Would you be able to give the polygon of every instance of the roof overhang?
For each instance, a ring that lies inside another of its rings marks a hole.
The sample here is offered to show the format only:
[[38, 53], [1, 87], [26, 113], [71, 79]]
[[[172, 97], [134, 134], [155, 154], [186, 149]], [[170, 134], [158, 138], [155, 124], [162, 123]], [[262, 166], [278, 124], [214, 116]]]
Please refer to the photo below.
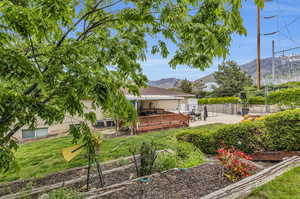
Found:
[[185, 98], [183, 97], [174, 96], [164, 95], [144, 95], [138, 96], [130, 95], [126, 95], [127, 100], [141, 100], [139, 101], [146, 100], [181, 100]]

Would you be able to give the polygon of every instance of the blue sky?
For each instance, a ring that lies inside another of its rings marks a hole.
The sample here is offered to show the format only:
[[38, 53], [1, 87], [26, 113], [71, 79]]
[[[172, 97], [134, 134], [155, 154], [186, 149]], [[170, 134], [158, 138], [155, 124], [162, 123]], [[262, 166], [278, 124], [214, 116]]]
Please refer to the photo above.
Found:
[[[262, 58], [271, 56], [271, 41], [275, 39], [275, 46], [276, 52], [285, 48], [290, 48], [300, 46], [300, 0], [273, 0], [273, 2], [267, 2], [261, 14], [261, 29], [262, 33], [274, 32], [280, 30], [280, 33], [270, 36], [262, 36], [261, 41], [261, 54]], [[244, 25], [248, 32], [247, 36], [242, 36], [234, 35], [228, 59], [236, 60], [240, 64], [246, 63], [256, 58], [256, 8], [252, 0], [247, 0], [244, 4], [241, 13], [244, 20]], [[163, 78], [168, 78], [172, 77], [184, 79], [194, 80], [206, 75], [216, 70], [218, 64], [223, 60], [215, 60], [213, 65], [208, 69], [201, 71], [198, 69], [193, 69], [186, 66], [178, 66], [176, 70], [170, 68], [168, 64], [169, 59], [164, 59], [159, 56], [153, 56], [149, 54], [147, 57], [147, 61], [141, 63], [145, 74], [146, 74], [149, 80], [157, 80]], [[272, 19], [264, 19], [264, 16], [271, 16], [276, 14], [276, 17]], [[169, 44], [169, 50], [174, 52], [174, 45]], [[293, 53], [300, 53], [300, 51], [294, 51]], [[151, 39], [147, 40], [151, 43]]]

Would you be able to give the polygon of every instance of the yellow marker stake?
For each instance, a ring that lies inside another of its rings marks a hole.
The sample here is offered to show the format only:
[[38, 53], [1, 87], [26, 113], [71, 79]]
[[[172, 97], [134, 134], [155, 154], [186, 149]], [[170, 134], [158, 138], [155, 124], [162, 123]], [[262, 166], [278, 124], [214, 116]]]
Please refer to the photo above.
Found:
[[82, 147], [79, 143], [78, 145], [73, 146], [63, 149], [62, 152], [64, 158], [66, 162], [68, 162], [81, 153], [82, 149]]

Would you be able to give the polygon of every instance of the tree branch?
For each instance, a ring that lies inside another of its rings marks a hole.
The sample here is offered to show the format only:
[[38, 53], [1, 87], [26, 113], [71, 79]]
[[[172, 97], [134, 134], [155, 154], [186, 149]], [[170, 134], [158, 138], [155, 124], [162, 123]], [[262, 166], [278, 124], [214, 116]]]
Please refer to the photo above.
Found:
[[99, 9], [96, 8], [100, 5], [101, 2], [102, 4], [103, 0], [100, 0], [93, 8], [92, 10], [86, 13], [79, 19], [77, 21], [74, 25], [69, 28], [67, 32], [65, 32], [65, 33], [62, 37], [58, 42], [56, 46], [57, 47], [59, 47], [63, 42], [70, 32], [73, 31], [73, 30], [76, 26], [82, 22], [82, 20], [83, 20], [91, 14], [92, 14], [99, 11], [100, 9], [101, 11], [101, 8]]
[[37, 62], [37, 57], [35, 56], [35, 52], [33, 44], [31, 37], [29, 37], [30, 45], [31, 46], [32, 54], [34, 58], [35, 63], [36, 63], [39, 70], [41, 73], [41, 67], [38, 61]]

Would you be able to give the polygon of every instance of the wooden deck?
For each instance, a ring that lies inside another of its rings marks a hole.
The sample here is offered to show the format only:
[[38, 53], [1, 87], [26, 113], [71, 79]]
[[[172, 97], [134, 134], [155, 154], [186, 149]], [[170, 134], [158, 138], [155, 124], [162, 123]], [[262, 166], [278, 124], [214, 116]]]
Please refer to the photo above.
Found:
[[188, 127], [189, 125], [189, 116], [179, 113], [180, 114], [175, 113], [165, 112], [162, 114], [145, 116], [141, 116], [140, 115], [139, 120], [135, 126], [133, 127], [135, 132], [144, 132], [156, 130], [171, 128]]

